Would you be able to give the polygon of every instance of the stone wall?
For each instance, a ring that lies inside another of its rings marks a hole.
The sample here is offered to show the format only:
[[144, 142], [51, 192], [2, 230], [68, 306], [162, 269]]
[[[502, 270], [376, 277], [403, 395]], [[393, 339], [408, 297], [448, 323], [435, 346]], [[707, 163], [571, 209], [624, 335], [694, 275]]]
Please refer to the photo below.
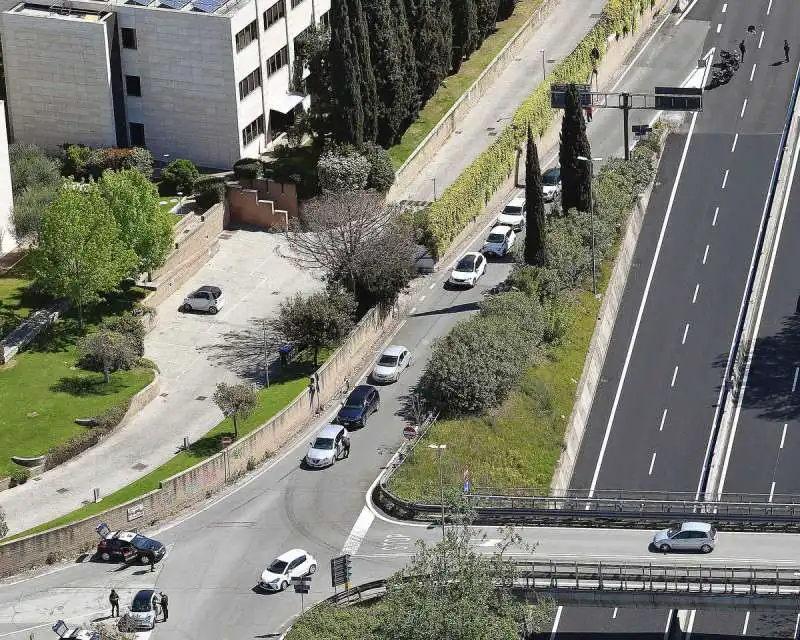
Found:
[[254, 180], [243, 180], [238, 183], [227, 183], [226, 192], [230, 213], [230, 222], [236, 224], [253, 225], [269, 229], [273, 228], [286, 229], [289, 220], [298, 217], [298, 205], [297, 194], [295, 185], [280, 183], [268, 180], [258, 179]]
[[29, 344], [45, 329], [55, 322], [58, 318], [69, 306], [67, 302], [60, 302], [52, 305], [48, 308], [35, 311], [5, 338], [0, 343], [0, 364], [5, 364], [11, 361], [19, 351]]

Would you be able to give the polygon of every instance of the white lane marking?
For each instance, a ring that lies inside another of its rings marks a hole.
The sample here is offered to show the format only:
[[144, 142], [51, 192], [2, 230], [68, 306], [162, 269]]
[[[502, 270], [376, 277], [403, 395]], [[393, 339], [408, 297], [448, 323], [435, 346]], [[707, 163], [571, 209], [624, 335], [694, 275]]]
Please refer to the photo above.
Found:
[[773, 500], [773, 498], [776, 484], [775, 481], [772, 481], [768, 501], [770, 504]]
[[[718, 497], [722, 494], [735, 438], [743, 399], [746, 389], [756, 341], [752, 339], [745, 363], [745, 369], [733, 419], [730, 438], [720, 477], [720, 483], [718, 491]], [[763, 291], [752, 335], [757, 336], [760, 326], [771, 281], [771, 277], [774, 266], [786, 213], [790, 197], [785, 197], [779, 216], [775, 242], [770, 259]], [[791, 193], [800, 154], [796, 146], [793, 152], [791, 169], [787, 180], [786, 193]], [[767, 194], [762, 212], [762, 218], [760, 224], [762, 224], [767, 214], [767, 206], [769, 202], [769, 194]], [[750, 268], [755, 264], [757, 247], [754, 247]], [[744, 304], [744, 295], [743, 294], [742, 307]], [[783, 153], [782, 149], [777, 152]]]
[[710, 245], [707, 244], [705, 249], [703, 258], [702, 263], [704, 265], [706, 264], [709, 248]]
[[502, 542], [502, 539], [501, 539], [490, 538], [480, 543], [478, 546], [483, 547], [495, 547], [500, 543]]
[[736, 145], [738, 141], [739, 134], [737, 133], [734, 138], [731, 149], [731, 153], [735, 152]]
[[364, 506], [344, 544], [341, 554], [355, 554], [360, 547], [371, 525], [374, 520], [374, 516], [366, 506]]
[[722, 187], [720, 187], [724, 190], [726, 186], [729, 175], [729, 170], [727, 169], [726, 168], [722, 183]]
[[554, 620], [552, 630], [550, 636], [550, 640], [555, 640], [560, 619], [563, 610], [563, 606], [558, 606]]
[[722, 24], [720, 23], [719, 22], [716, 29], [716, 33], [719, 34], [721, 32]]
[[696, 610], [691, 610], [689, 613], [689, 618], [686, 625], [687, 629], [685, 636], [684, 635], [685, 640], [689, 640], [692, 632], [696, 614]]
[[696, 122], [698, 113], [694, 112], [671, 193], [644, 291], [637, 315], [633, 331], [624, 362], [622, 371], [613, 402], [591, 484], [589, 493], [589, 497], [593, 497], [600, 470], [605, 453], [624, 384], [649, 293], [668, 224], [682, 174]]
[[426, 296], [427, 295], [422, 295], [419, 300], [421, 302], [425, 300]]
[[716, 226], [717, 219], [719, 211], [719, 209], [718, 205], [715, 209], [715, 211], [712, 222], [712, 227], [715, 226]]
[[798, 637], [798, 633], [800, 630], [800, 612], [797, 617], [794, 632], [793, 638], [797, 638]]
[[742, 108], [740, 114], [740, 118], [743, 118], [744, 116], [748, 100], [746, 97], [743, 102]]
[[792, 392], [795, 392], [797, 384], [798, 378], [799, 373], [800, 375], [800, 367], [796, 367], [794, 378], [792, 386]]
[[[49, 622], [40, 624], [0, 634], [0, 638], [8, 637], [13, 635], [20, 634], [44, 627], [52, 627], [53, 622]], [[108, 607], [103, 609], [94, 611], [84, 614], [88, 617], [99, 615], [99, 614], [108, 612]], [[31, 634], [30, 638], [34, 638], [34, 634]]]
[[757, 64], [755, 63], [753, 63], [753, 64], [749, 78], [749, 81], [752, 82], [756, 68]]
[[722, 13], [726, 13], [728, 5], [727, 3], [724, 3], [722, 9]]
[[622, 74], [615, 83], [609, 90], [609, 92], [614, 92], [629, 72], [634, 66], [643, 53], [647, 49], [670, 16], [668, 11], [666, 14], [664, 18], [638, 52], [631, 62], [625, 69]]
[[742, 633], [741, 636], [746, 636], [749, 622], [750, 615], [750, 611], [747, 611], [745, 617]]
[[766, 14], [769, 15], [771, 11], [773, 0], [769, 0], [769, 1], [767, 9]]
[[436, 282], [433, 282], [429, 287], [430, 290], [432, 290], [440, 283]]
[[663, 429], [668, 410], [664, 409], [661, 420], [660, 424], [659, 431], [663, 431]]
[[699, 283], [698, 283], [695, 288], [692, 300], [693, 305], [695, 303], [698, 295], [699, 289]]
[[758, 48], [760, 49], [762, 46], [763, 41], [765, 33], [766, 32], [762, 31], [759, 39]]
[[678, 367], [676, 364], [673, 374], [671, 382], [670, 387], [674, 387], [675, 384], [678, 371]]
[[779, 449], [783, 449], [784, 447], [788, 423], [785, 423], [783, 427], [783, 428]]
[[656, 459], [656, 452], [653, 452], [649, 468], [648, 475], [652, 475], [653, 470], [655, 461]]
[[416, 312], [417, 308], [416, 307], [412, 307], [409, 313], [412, 315]]
[[686, 17], [692, 9], [696, 4], [698, 0], [693, 0], [690, 4], [684, 11], [681, 15], [676, 22], [676, 25], [681, 23]]
[[690, 323], [687, 322], [685, 326], [685, 327], [682, 338], [682, 344], [685, 344], [690, 324]]
[[615, 607], [612, 614], [612, 619], [616, 619], [617, 615], [618, 609], [619, 608]]

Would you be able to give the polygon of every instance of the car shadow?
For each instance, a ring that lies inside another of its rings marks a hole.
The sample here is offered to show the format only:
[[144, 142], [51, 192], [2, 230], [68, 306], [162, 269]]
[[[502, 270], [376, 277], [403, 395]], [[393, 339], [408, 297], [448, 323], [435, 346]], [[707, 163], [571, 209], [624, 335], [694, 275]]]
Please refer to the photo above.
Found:
[[673, 549], [667, 552], [663, 552], [658, 549], [652, 541], [648, 546], [648, 552], [661, 555], [711, 555], [709, 554], [705, 554], [699, 550], [681, 550]]

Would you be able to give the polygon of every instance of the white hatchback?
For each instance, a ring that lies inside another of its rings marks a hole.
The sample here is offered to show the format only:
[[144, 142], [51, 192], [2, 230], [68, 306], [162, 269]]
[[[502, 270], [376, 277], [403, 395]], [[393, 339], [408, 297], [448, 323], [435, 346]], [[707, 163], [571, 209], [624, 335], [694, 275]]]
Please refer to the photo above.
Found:
[[485, 273], [486, 265], [486, 259], [480, 252], [469, 252], [462, 257], [454, 267], [448, 280], [449, 285], [472, 287], [476, 284], [478, 279]]
[[311, 554], [301, 549], [292, 549], [275, 558], [262, 573], [258, 585], [262, 589], [269, 591], [284, 591], [289, 585], [292, 579], [312, 575], [317, 571], [317, 561]]
[[509, 226], [516, 232], [523, 230], [525, 225], [526, 205], [525, 197], [521, 196], [513, 199], [507, 204], [497, 219], [495, 225]]
[[482, 248], [482, 253], [493, 255], [500, 257], [504, 257], [514, 244], [516, 235], [511, 227], [501, 225], [493, 228], [490, 232]]

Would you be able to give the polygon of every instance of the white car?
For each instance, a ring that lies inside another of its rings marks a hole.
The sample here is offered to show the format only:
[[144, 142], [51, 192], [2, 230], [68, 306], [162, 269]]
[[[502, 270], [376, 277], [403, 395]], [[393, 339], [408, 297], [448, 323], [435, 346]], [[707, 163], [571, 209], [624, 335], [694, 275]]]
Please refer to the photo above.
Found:
[[482, 248], [482, 253], [494, 255], [500, 257], [504, 257], [514, 244], [516, 235], [511, 227], [501, 225], [493, 228], [490, 232]]
[[215, 286], [206, 285], [201, 287], [190, 294], [184, 300], [180, 310], [185, 312], [196, 311], [204, 311], [214, 315], [224, 306], [224, 299], [221, 289]]
[[561, 185], [560, 168], [557, 167], [549, 169], [542, 174], [542, 182], [543, 198], [545, 202], [553, 202], [557, 196], [561, 193]]
[[704, 553], [710, 553], [715, 547], [717, 539], [717, 530], [712, 524], [701, 522], [685, 522], [677, 524], [670, 528], [655, 533], [652, 543], [655, 548], [663, 553], [667, 553], [674, 550], [681, 551], [698, 551]]
[[376, 382], [396, 382], [404, 370], [411, 365], [412, 357], [409, 349], [401, 345], [393, 345], [386, 348], [379, 358], [371, 374], [372, 380]]
[[513, 199], [507, 204], [496, 220], [495, 225], [509, 226], [516, 232], [523, 230], [525, 226], [526, 206], [525, 198], [521, 196]]
[[312, 555], [301, 549], [293, 549], [282, 554], [272, 561], [268, 567], [262, 573], [258, 585], [262, 589], [269, 591], [283, 591], [288, 587], [292, 578], [298, 578], [314, 574], [317, 569], [317, 561]]
[[318, 468], [331, 466], [340, 457], [344, 447], [344, 440], [349, 438], [348, 430], [341, 425], [328, 424], [320, 431], [314, 441], [310, 443], [310, 446], [304, 460], [309, 467]]
[[448, 283], [455, 286], [461, 286], [472, 287], [476, 284], [478, 279], [485, 273], [486, 265], [486, 259], [480, 252], [468, 252], [458, 261], [451, 274]]
[[138, 629], [143, 629], [152, 630], [155, 626], [160, 598], [157, 592], [152, 589], [145, 589], [137, 592], [133, 600], [128, 614], [135, 624]]

